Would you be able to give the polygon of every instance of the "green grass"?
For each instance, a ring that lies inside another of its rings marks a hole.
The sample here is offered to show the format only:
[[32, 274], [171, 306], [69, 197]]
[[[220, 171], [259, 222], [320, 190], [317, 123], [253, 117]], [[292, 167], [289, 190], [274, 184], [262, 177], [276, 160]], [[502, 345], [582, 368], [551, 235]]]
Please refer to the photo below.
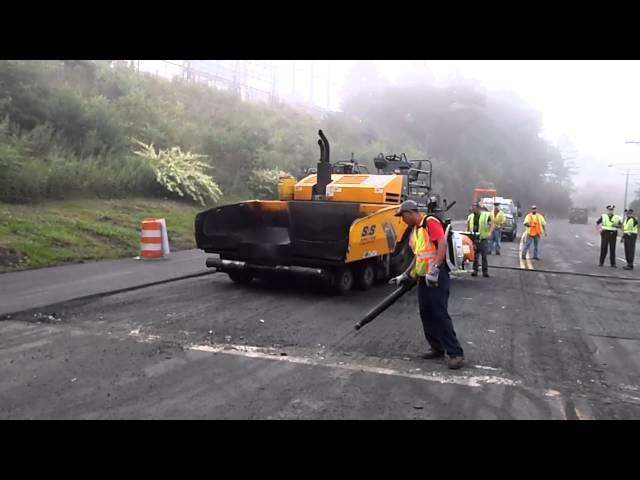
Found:
[[30, 206], [0, 203], [0, 272], [20, 270], [84, 261], [134, 256], [139, 254], [140, 234], [140, 222], [147, 217], [166, 218], [171, 250], [195, 249], [193, 224], [196, 213], [204, 209], [198, 206], [164, 200], [148, 199], [103, 200], [91, 199], [53, 202]]

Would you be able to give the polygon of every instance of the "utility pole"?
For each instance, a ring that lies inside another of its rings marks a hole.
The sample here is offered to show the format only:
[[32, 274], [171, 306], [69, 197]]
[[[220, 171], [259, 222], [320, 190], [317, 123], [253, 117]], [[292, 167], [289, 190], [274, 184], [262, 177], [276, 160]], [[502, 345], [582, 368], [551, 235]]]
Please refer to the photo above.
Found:
[[627, 208], [627, 204], [628, 188], [629, 178], [630, 170], [631, 169], [627, 168], [626, 175], [625, 187], [624, 202], [624, 207], [623, 211], [625, 211], [626, 213]]
[[187, 79], [185, 80], [189, 81], [193, 80], [192, 68], [192, 64], [190, 60], [183, 60], [183, 76]]
[[[630, 164], [627, 164], [626, 174], [625, 189], [624, 206], [624, 210], [628, 209], [627, 208], [627, 204], [628, 186], [630, 174], [631, 170], [640, 170], [640, 168], [634, 168], [627, 166]], [[625, 141], [626, 144], [640, 144], [640, 141]], [[637, 174], [632, 175], [637, 177]]]
[[292, 100], [295, 99], [296, 89], [296, 62], [294, 59], [292, 62], [292, 96], [291, 94]]
[[239, 94], [239, 77], [238, 79], [240, 62], [236, 59], [233, 64], [233, 89], [236, 94]]
[[278, 99], [277, 76], [277, 69], [276, 65], [272, 64], [270, 64], [271, 69], [271, 102], [273, 103], [277, 103]]
[[608, 167], [624, 167], [622, 172], [625, 176], [625, 183], [624, 204], [623, 211], [627, 209], [628, 199], [628, 190], [629, 178], [632, 177], [640, 176], [640, 173], [631, 173], [636, 170], [640, 171], [640, 167], [632, 167], [624, 166], [624, 164], [609, 164]]
[[[640, 166], [636, 167], [632, 165], [638, 165], [631, 162], [631, 164], [627, 163], [628, 164], [609, 164], [608, 167], [623, 167], [623, 171], [621, 172], [625, 174], [625, 184], [624, 203], [623, 212], [626, 211], [628, 202], [628, 190], [629, 178], [632, 177], [640, 176], [640, 173], [631, 173], [636, 170], [640, 171]], [[640, 142], [626, 142], [629, 143], [640, 143]]]
[[329, 111], [331, 106], [330, 102], [331, 84], [331, 60], [329, 60], [327, 66], [327, 99], [326, 110]]
[[314, 70], [314, 60], [310, 60], [310, 86], [309, 99], [309, 103], [310, 107], [313, 107], [313, 90]]

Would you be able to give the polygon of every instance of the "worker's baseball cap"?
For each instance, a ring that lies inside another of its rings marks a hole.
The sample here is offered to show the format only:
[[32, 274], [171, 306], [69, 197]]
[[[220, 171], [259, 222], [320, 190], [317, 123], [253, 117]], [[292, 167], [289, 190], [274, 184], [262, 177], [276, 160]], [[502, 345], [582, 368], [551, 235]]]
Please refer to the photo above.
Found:
[[532, 209], [537, 209], [537, 206], [536, 205], [532, 205], [531, 208]]
[[633, 209], [629, 208], [627, 211], [627, 213], [634, 213]]
[[616, 207], [613, 205], [607, 205], [606, 208], [608, 210], [612, 210]]
[[418, 205], [415, 201], [411, 200], [407, 200], [401, 204], [399, 210], [393, 215], [396, 216], [402, 216], [403, 213], [406, 212], [418, 211]]

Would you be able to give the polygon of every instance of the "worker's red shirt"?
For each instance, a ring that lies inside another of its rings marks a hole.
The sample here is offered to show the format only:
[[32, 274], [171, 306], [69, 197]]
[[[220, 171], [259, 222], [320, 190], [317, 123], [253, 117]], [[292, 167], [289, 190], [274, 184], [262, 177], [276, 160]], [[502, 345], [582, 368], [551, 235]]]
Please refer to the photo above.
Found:
[[[438, 242], [445, 239], [445, 235], [444, 230], [441, 224], [437, 219], [433, 218], [429, 218], [426, 223], [428, 233], [431, 241]], [[424, 226], [424, 218], [422, 223]]]

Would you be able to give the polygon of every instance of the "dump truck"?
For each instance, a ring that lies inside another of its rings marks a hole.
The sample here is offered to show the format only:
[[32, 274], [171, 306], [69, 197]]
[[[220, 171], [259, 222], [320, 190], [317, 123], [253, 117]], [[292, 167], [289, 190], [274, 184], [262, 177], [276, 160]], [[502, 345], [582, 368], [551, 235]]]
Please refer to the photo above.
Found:
[[589, 212], [587, 208], [570, 208], [570, 214], [569, 223], [574, 224], [588, 224]]
[[[308, 170], [310, 174], [298, 181], [288, 177], [281, 180], [278, 200], [254, 200], [212, 208], [199, 213], [195, 220], [195, 235], [198, 248], [219, 256], [206, 259], [207, 266], [228, 274], [232, 281], [242, 284], [280, 271], [308, 273], [322, 277], [334, 293], [344, 294], [353, 288], [368, 289], [377, 281], [383, 281], [401, 273], [407, 268], [413, 257], [409, 244], [409, 230], [400, 217], [394, 216], [400, 203], [407, 199], [414, 199], [422, 210], [441, 217], [444, 212], [438, 195], [433, 194], [431, 186], [432, 164], [430, 160], [408, 160], [405, 154], [379, 155], [373, 160], [378, 173], [372, 174], [352, 160], [332, 165], [330, 161], [330, 144], [321, 129], [319, 135], [320, 159], [315, 170]], [[451, 263], [455, 267], [465, 263], [465, 250], [469, 258], [469, 244], [449, 230]]]
[[496, 197], [497, 193], [496, 189], [492, 187], [478, 187], [474, 189], [472, 203], [478, 203], [482, 197]]

